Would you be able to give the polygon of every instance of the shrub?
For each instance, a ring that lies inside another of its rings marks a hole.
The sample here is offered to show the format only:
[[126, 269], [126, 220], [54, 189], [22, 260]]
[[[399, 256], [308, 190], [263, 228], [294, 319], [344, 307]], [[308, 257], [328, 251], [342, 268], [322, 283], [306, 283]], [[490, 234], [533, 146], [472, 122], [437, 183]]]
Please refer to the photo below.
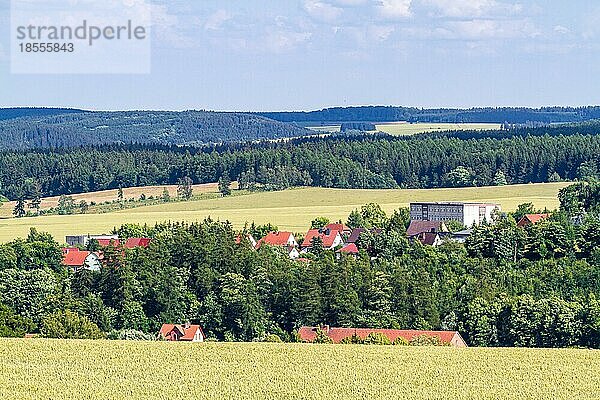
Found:
[[22, 317], [15, 313], [8, 307], [0, 303], [0, 337], [23, 337], [27, 333], [35, 329], [35, 326], [32, 321], [27, 318]]
[[372, 332], [365, 338], [364, 343], [364, 344], [369, 345], [391, 345], [392, 343], [389, 338], [385, 335], [379, 332]]
[[41, 332], [42, 336], [47, 338], [66, 339], [101, 339], [105, 336], [100, 330], [97, 325], [92, 322], [87, 318], [69, 310], [55, 312], [43, 319]]
[[283, 342], [281, 338], [278, 335], [274, 334], [267, 334], [263, 340], [263, 342], [276, 343], [281, 343]]
[[316, 337], [313, 341], [314, 344], [332, 344], [334, 343], [333, 339], [328, 336], [327, 335], [322, 329], [318, 329]]
[[141, 331], [130, 329], [128, 330], [115, 330], [111, 331], [108, 335], [108, 339], [113, 340], [136, 341], [153, 341], [158, 340], [156, 336], [151, 334], [147, 334]]
[[364, 344], [364, 340], [360, 337], [358, 335], [355, 334], [353, 335], [345, 338], [339, 343], [344, 344]]
[[436, 336], [421, 335], [421, 336], [414, 337], [410, 342], [409, 344], [412, 346], [444, 346], [448, 345], [442, 342], [441, 342], [440, 338]]
[[410, 344], [408, 340], [402, 337], [398, 337], [394, 340], [393, 344], [395, 345], [402, 346], [407, 346]]

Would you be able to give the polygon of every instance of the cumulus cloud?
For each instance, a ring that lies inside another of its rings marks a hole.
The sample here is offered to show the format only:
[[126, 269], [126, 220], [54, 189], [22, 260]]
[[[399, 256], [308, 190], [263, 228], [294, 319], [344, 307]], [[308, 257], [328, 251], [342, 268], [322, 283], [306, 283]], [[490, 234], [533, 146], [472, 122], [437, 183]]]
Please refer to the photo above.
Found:
[[412, 0], [381, 0], [379, 5], [377, 6], [379, 11], [380, 15], [388, 19], [404, 19], [412, 16], [412, 9], [411, 11]]
[[315, 19], [320, 20], [331, 22], [336, 20], [343, 14], [343, 9], [334, 5], [329, 2], [325, 1], [313, 0], [305, 0], [303, 7], [308, 14]]
[[204, 25], [204, 30], [220, 30], [224, 23], [232, 19], [233, 15], [226, 10], [220, 9], [215, 12], [209, 16]]
[[489, 39], [504, 39], [527, 38], [534, 38], [541, 34], [531, 21], [527, 20], [501, 21], [486, 19], [477, 19], [466, 21], [454, 21], [448, 22], [447, 26], [449, 30], [456, 39], [478, 40]]
[[491, 18], [519, 14], [523, 9], [522, 5], [515, 3], [510, 3], [500, 2], [496, 0], [421, 0], [421, 4], [433, 10], [432, 15], [455, 18], [477, 18], [482, 17]]

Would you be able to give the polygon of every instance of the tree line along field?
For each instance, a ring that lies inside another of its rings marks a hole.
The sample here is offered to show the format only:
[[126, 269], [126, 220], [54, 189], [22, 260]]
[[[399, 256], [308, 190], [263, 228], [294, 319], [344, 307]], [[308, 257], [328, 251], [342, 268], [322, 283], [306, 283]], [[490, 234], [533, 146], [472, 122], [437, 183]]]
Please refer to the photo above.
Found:
[[556, 399], [597, 399], [600, 395], [600, 352], [586, 350], [506, 349], [382, 346], [281, 344], [251, 343], [208, 343], [200, 344], [157, 342], [26, 340], [0, 340], [0, 398], [19, 400], [82, 398], [91, 399], [170, 399], [177, 398], [214, 399], [427, 399]]
[[[375, 124], [377, 131], [387, 133], [391, 135], [398, 136], [415, 135], [415, 134], [436, 132], [453, 131], [469, 131], [498, 130], [501, 126], [500, 124], [480, 123], [464, 123], [460, 124], [452, 123], [418, 123], [396, 122]], [[329, 125], [325, 126], [309, 127], [309, 129], [321, 132], [340, 132], [341, 125]]]
[[559, 191], [570, 183], [552, 183], [548, 184], [515, 185], [511, 186], [448, 189], [398, 190], [354, 190], [311, 188], [303, 188], [274, 192], [262, 192], [215, 199], [168, 203], [125, 210], [104, 214], [66, 215], [62, 216], [54, 215], [31, 218], [9, 219], [0, 219], [0, 242], [8, 242], [17, 237], [26, 237], [31, 226], [49, 233], [60, 241], [68, 234], [106, 233], [125, 223], [152, 224], [167, 221], [199, 221], [208, 216], [224, 221], [228, 220], [237, 228], [243, 227], [245, 223], [254, 221], [258, 224], [273, 223], [281, 229], [296, 232], [305, 231], [315, 217], [323, 216], [333, 220], [345, 220], [351, 211], [366, 203], [378, 203], [387, 212], [403, 207], [414, 201], [458, 201], [491, 202], [501, 204], [504, 211], [514, 211], [519, 204], [531, 202], [538, 208], [556, 209], [559, 204], [557, 196]]

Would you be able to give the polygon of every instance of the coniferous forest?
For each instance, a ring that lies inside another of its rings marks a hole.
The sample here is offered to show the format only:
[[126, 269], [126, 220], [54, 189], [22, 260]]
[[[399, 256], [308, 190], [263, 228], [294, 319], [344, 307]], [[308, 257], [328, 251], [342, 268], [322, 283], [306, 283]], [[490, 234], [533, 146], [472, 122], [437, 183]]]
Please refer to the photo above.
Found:
[[342, 188], [425, 188], [479, 186], [506, 184], [551, 182], [566, 180], [597, 178], [600, 165], [600, 126], [597, 122], [585, 124], [535, 128], [519, 128], [506, 131], [434, 133], [398, 138], [386, 135], [352, 134], [320, 138], [304, 138], [281, 142], [236, 143], [208, 146], [170, 146], [155, 144], [123, 144], [21, 151], [7, 150], [0, 152], [0, 193], [12, 200], [26, 196], [30, 186], [36, 186], [44, 196], [78, 193], [123, 187], [174, 184], [188, 177], [195, 183], [215, 182], [225, 175], [240, 182], [242, 188], [260, 187], [269, 190], [283, 189], [294, 186], [312, 186]]

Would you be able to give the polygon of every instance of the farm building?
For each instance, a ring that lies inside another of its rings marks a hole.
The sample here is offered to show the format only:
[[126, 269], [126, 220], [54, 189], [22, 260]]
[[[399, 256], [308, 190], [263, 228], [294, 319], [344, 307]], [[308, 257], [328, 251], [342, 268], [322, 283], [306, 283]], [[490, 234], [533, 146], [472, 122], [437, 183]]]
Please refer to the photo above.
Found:
[[339, 231], [342, 236], [349, 236], [353, 230], [341, 222], [338, 223], [332, 223], [325, 226], [324, 228], [332, 231], [334, 230]]
[[549, 214], [526, 214], [521, 218], [517, 224], [518, 226], [523, 228], [527, 226], [534, 225], [546, 219], [551, 215]]
[[315, 238], [320, 238], [323, 244], [323, 248], [330, 250], [335, 249], [335, 248], [344, 244], [344, 241], [339, 231], [325, 228], [321, 229], [315, 229], [309, 230], [302, 244], [303, 251], [308, 251], [312, 247], [312, 243]]
[[494, 214], [502, 209], [498, 204], [484, 203], [437, 202], [435, 203], [411, 203], [410, 208], [410, 214], [411, 220], [424, 221], [457, 221], [468, 227], [479, 225], [484, 222], [492, 223]]
[[158, 335], [165, 340], [170, 341], [202, 342], [204, 342], [205, 338], [206, 338], [200, 326], [199, 325], [181, 324], [163, 324]]
[[438, 338], [441, 343], [447, 345], [457, 347], [467, 347], [466, 343], [458, 331], [430, 331], [408, 330], [379, 329], [359, 328], [331, 328], [327, 326], [323, 327], [304, 327], [300, 328], [298, 333], [301, 340], [305, 342], [312, 342], [316, 339], [318, 330], [322, 330], [335, 343], [341, 343], [344, 339], [356, 336], [364, 340], [372, 333], [377, 333], [385, 335], [392, 343], [401, 338], [409, 342], [417, 338], [422, 337]]
[[443, 221], [430, 221], [416, 220], [412, 220], [407, 230], [407, 237], [412, 238], [427, 233], [435, 233], [448, 232], [448, 229]]
[[63, 248], [63, 265], [69, 268], [74, 272], [77, 272], [83, 270], [100, 271], [101, 267], [101, 263], [99, 255], [96, 253], [88, 251], [82, 251], [76, 248]]

